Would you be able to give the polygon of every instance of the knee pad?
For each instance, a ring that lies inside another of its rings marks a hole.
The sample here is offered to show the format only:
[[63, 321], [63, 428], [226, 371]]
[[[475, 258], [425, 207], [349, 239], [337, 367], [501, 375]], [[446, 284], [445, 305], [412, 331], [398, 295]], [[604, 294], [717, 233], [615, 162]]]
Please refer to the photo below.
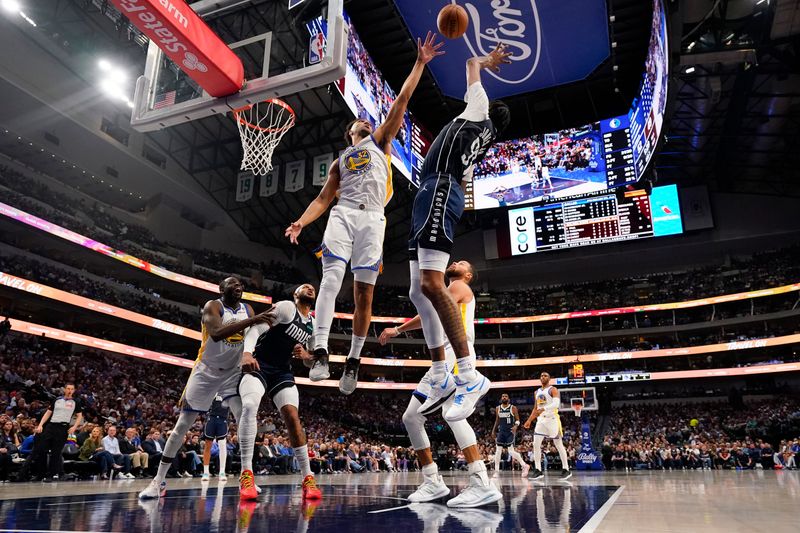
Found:
[[322, 279], [320, 285], [320, 291], [327, 290], [335, 292], [338, 296], [344, 278], [346, 267], [346, 263], [338, 259], [330, 257], [323, 257], [322, 261], [323, 269]]
[[276, 393], [272, 399], [278, 410], [282, 409], [285, 405], [290, 405], [296, 408], [299, 406], [299, 394], [296, 386], [290, 386], [282, 389]]
[[424, 338], [429, 349], [437, 348], [445, 344], [445, 334], [437, 312], [430, 300], [423, 294], [420, 282], [419, 264], [415, 261], [411, 261], [410, 270], [410, 285], [409, 296], [412, 302], [415, 306], [421, 318]]

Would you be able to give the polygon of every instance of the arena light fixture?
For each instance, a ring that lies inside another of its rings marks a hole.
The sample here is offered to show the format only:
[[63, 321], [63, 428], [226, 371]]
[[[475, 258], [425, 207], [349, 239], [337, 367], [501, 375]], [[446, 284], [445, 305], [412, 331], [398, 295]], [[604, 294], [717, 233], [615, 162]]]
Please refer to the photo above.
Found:
[[16, 0], [2, 0], [1, 4], [3, 9], [8, 12], [13, 13], [18, 13], [21, 7], [20, 3]]

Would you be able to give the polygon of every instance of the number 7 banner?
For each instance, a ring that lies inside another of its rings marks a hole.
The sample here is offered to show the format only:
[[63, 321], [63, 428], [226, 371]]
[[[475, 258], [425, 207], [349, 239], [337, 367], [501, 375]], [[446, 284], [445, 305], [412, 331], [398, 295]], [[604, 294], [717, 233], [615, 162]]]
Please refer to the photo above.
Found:
[[292, 162], [286, 164], [285, 187], [285, 192], [294, 192], [303, 189], [305, 176], [305, 160], [300, 160]]

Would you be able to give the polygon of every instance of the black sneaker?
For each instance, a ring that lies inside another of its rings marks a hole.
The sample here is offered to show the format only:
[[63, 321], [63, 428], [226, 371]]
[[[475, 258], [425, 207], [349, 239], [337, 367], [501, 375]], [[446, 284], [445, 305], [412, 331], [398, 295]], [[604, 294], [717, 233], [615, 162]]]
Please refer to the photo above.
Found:
[[328, 362], [329, 356], [327, 350], [324, 348], [318, 348], [313, 351], [314, 361], [309, 374], [309, 379], [313, 382], [321, 381], [329, 378], [330, 374]]
[[544, 478], [544, 473], [538, 469], [534, 469], [532, 476], [531, 474], [531, 479], [536, 480]]
[[339, 383], [339, 389], [343, 394], [348, 395], [352, 393], [357, 387], [358, 372], [360, 365], [360, 361], [361, 360], [349, 357], [346, 360], [345, 368]]
[[563, 481], [567, 480], [572, 477], [572, 475], [571, 471], [566, 469], [562, 469], [560, 476], [560, 480]]

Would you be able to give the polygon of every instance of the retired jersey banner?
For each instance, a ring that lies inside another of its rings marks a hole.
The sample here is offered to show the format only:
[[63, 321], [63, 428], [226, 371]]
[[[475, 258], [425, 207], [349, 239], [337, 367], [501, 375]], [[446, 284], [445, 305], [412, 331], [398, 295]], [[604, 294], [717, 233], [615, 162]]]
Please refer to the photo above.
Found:
[[280, 165], [274, 165], [271, 171], [261, 176], [259, 196], [264, 197], [268, 197], [277, 193], [278, 187], [278, 182], [280, 174]]
[[313, 161], [312, 173], [313, 172], [312, 182], [314, 186], [323, 186], [327, 179], [329, 169], [334, 157], [334, 153], [328, 153], [315, 157]]
[[112, 0], [112, 4], [135, 26], [160, 48], [175, 64], [212, 96], [222, 97], [237, 93], [244, 85], [244, 70], [242, 62], [217, 34], [182, 0]]
[[248, 172], [240, 172], [238, 175], [236, 189], [236, 202], [246, 202], [252, 198], [255, 178], [251, 172], [247, 171]]
[[285, 192], [294, 192], [303, 189], [305, 176], [305, 160], [300, 160], [292, 162], [286, 164], [285, 187]]
[[[608, 13], [605, 0], [563, 0], [544, 2], [540, 0], [469, 0], [459, 3], [468, 13], [469, 27], [460, 39], [445, 40], [446, 57], [427, 64], [444, 94], [461, 100], [467, 90], [463, 65], [468, 57], [487, 55], [500, 41], [508, 46], [513, 63], [503, 66], [498, 73], [484, 71], [482, 81], [490, 97], [495, 98], [524, 93], [581, 80], [593, 72], [610, 54], [608, 26]], [[428, 31], [437, 31], [437, 17], [441, 8], [452, 3], [450, 0], [394, 0], [397, 8], [414, 36], [424, 37]]]

